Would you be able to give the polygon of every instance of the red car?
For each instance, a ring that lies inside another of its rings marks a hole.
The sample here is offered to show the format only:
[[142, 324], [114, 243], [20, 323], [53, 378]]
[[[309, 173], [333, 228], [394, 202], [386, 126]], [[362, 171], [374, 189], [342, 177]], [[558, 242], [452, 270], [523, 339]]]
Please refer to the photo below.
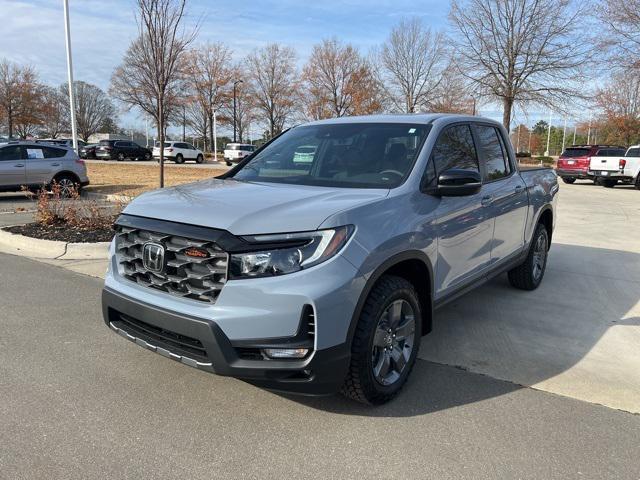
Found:
[[567, 148], [558, 159], [556, 173], [561, 177], [564, 182], [569, 184], [573, 183], [578, 179], [587, 179], [596, 181], [596, 178], [590, 170], [591, 156], [624, 156], [626, 150], [624, 147], [611, 145], [575, 145]]

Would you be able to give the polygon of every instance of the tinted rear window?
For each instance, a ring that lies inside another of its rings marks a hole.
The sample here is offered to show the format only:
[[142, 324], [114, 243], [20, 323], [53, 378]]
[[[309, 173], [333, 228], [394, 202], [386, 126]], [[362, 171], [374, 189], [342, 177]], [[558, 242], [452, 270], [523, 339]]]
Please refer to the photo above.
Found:
[[623, 149], [619, 149], [612, 148], [608, 149], [600, 149], [596, 154], [596, 156], [623, 156], [627, 152]]
[[564, 157], [570, 157], [568, 158], [579, 157], [588, 156], [590, 152], [590, 148], [568, 148], [563, 152], [561, 156]]
[[116, 142], [109, 140], [101, 140], [99, 143], [99, 145], [103, 146], [107, 146], [111, 145]]

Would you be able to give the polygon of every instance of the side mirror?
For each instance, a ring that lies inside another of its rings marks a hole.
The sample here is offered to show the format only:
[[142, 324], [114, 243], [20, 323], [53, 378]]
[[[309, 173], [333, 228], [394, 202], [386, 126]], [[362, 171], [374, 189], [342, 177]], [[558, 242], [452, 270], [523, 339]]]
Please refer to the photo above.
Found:
[[442, 172], [438, 177], [438, 181], [434, 193], [441, 196], [463, 196], [472, 195], [478, 193], [482, 186], [482, 181], [479, 172], [473, 170], [457, 169], [453, 168]]

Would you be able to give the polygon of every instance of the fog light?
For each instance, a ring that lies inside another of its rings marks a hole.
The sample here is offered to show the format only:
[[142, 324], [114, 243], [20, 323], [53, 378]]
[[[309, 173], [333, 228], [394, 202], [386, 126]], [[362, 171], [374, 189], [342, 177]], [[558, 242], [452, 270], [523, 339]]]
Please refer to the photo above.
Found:
[[273, 359], [290, 358], [302, 358], [306, 356], [310, 349], [302, 348], [287, 349], [277, 348], [272, 348], [270, 349], [263, 349], [263, 353], [268, 357]]

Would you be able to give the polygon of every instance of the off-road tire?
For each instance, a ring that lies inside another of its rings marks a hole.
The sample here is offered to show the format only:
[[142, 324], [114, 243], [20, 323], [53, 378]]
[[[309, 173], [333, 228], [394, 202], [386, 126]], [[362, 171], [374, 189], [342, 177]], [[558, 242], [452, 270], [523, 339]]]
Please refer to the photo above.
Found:
[[544, 236], [544, 240], [547, 252], [549, 245], [549, 236], [546, 227], [540, 222], [536, 228], [526, 259], [522, 264], [514, 268], [508, 272], [508, 278], [511, 285], [516, 288], [529, 291], [534, 290], [540, 285], [545, 273], [548, 256], [545, 251], [545, 255], [541, 273], [537, 279], [534, 273], [534, 261], [536, 245], [540, 236]]
[[[373, 405], [378, 405], [388, 402], [398, 394], [405, 384], [415, 363], [420, 343], [422, 320], [420, 304], [416, 290], [411, 283], [401, 277], [385, 275], [379, 279], [370, 292], [366, 300], [356, 326], [356, 330], [352, 341], [350, 366], [340, 393], [347, 397], [362, 403]], [[374, 333], [381, 315], [392, 302], [399, 299], [406, 300], [414, 310], [415, 328], [413, 349], [405, 367], [397, 381], [390, 385], [383, 385], [374, 378], [372, 361]]]

